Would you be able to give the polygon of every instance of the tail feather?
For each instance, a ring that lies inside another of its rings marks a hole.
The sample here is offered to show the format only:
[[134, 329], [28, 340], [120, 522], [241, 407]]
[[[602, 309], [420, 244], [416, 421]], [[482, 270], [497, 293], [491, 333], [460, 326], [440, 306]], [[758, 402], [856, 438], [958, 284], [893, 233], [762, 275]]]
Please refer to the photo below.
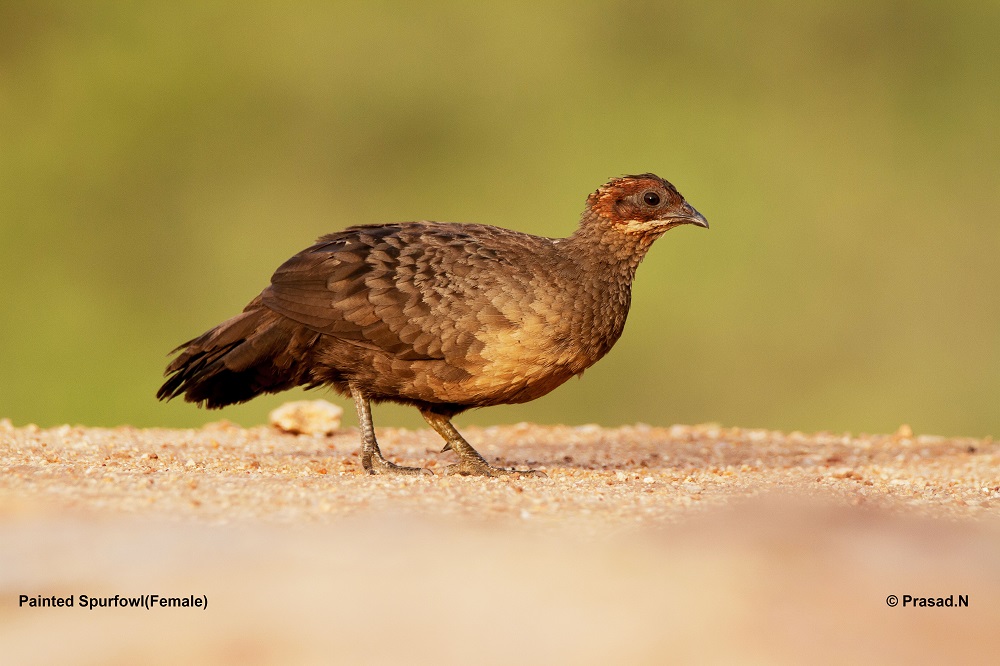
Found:
[[258, 298], [248, 306], [244, 312], [178, 347], [172, 353], [181, 352], [168, 366], [165, 374], [169, 376], [156, 395], [161, 400], [168, 400], [182, 395], [186, 401], [201, 404], [210, 409], [247, 401], [263, 393], [273, 393], [309, 382], [308, 355], [321, 335], [301, 326], [262, 305]]

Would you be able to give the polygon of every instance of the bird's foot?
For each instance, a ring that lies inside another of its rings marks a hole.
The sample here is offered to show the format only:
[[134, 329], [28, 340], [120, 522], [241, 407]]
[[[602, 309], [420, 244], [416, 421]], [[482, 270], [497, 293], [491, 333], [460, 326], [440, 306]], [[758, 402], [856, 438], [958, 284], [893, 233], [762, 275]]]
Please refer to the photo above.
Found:
[[548, 478], [544, 472], [537, 470], [520, 470], [509, 468], [495, 467], [482, 460], [481, 461], [465, 459], [458, 463], [447, 466], [443, 472], [447, 475], [482, 476], [497, 478], [502, 477], [520, 478], [525, 477]]
[[380, 457], [373, 456], [370, 460], [362, 460], [362, 465], [368, 475], [399, 475], [410, 476], [433, 475], [433, 472], [429, 469], [417, 467], [409, 467], [397, 465]]

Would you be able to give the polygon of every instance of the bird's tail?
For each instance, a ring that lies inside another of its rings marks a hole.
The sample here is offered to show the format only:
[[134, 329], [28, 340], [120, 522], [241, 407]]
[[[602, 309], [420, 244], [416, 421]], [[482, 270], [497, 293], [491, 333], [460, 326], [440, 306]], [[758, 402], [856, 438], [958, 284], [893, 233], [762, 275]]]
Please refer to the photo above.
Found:
[[162, 401], [182, 395], [186, 401], [200, 404], [208, 408], [216, 408], [247, 401], [261, 394], [281, 391], [308, 382], [308, 359], [320, 335], [293, 322], [263, 305], [259, 296], [241, 314], [226, 321], [200, 336], [181, 345], [171, 353], [181, 352], [168, 366], [165, 373], [168, 377], [156, 395]]

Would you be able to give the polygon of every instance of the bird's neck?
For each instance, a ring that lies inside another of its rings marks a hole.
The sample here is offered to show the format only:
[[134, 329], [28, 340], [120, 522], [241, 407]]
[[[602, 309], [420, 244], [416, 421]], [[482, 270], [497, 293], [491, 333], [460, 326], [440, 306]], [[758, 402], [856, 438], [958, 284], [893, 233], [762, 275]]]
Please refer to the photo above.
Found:
[[653, 241], [660, 235], [624, 233], [615, 229], [610, 223], [597, 218], [596, 214], [588, 211], [584, 216], [577, 231], [563, 241], [563, 251], [575, 267], [577, 279], [574, 285], [575, 297], [580, 302], [589, 302], [588, 306], [575, 310], [574, 316], [582, 319], [577, 325], [591, 332], [589, 338], [594, 348], [588, 352], [594, 361], [604, 355], [617, 340], [623, 331], [631, 300], [631, 286], [637, 268]]
[[566, 251], [582, 264], [585, 271], [594, 273], [595, 277], [603, 281], [616, 282], [628, 288], [634, 279], [637, 267], [653, 243], [662, 233], [629, 233], [618, 230], [613, 224], [600, 218], [594, 211], [586, 211], [577, 230], [565, 240]]

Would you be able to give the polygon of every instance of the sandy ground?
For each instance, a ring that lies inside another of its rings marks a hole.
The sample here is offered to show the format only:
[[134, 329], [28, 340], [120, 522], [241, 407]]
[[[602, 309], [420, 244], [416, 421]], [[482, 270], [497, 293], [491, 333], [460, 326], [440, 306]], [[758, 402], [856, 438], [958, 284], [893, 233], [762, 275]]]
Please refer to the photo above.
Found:
[[[630, 663], [995, 663], [1000, 646], [1000, 443], [915, 435], [906, 428], [885, 436], [786, 433], [705, 426], [599, 428], [518, 426], [462, 430], [491, 462], [545, 470], [547, 479], [385, 478], [360, 475], [356, 429], [324, 437], [286, 435], [265, 427], [244, 429], [220, 422], [198, 430], [19, 428], [0, 420], [0, 651], [11, 664], [324, 663]], [[454, 459], [434, 432], [379, 429], [380, 444], [389, 459], [439, 470]], [[155, 595], [207, 602], [202, 608], [81, 607], [82, 600]], [[73, 598], [74, 607], [31, 608], [19, 596]], [[913, 607], [906, 597], [950, 599], [953, 607]]]

